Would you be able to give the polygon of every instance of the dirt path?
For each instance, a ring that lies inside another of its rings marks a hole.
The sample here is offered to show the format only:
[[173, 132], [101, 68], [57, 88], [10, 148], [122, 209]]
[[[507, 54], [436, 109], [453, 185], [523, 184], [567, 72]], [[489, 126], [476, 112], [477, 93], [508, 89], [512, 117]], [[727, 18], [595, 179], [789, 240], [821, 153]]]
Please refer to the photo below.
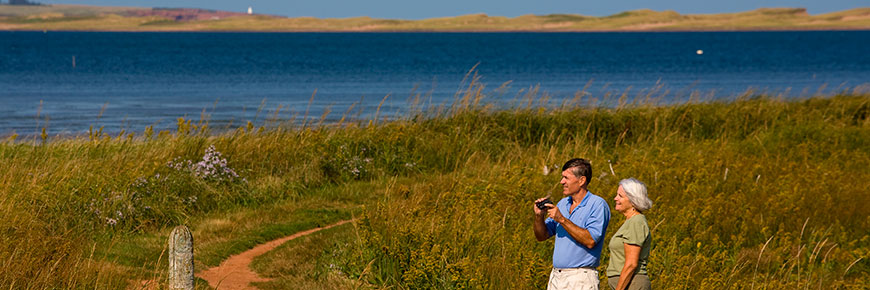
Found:
[[311, 234], [321, 230], [327, 229], [347, 223], [353, 220], [346, 220], [328, 226], [312, 229], [300, 232], [262, 244], [242, 253], [230, 257], [224, 261], [217, 267], [208, 269], [197, 274], [196, 276], [208, 281], [209, 285], [216, 289], [228, 290], [241, 289], [257, 289], [249, 285], [252, 282], [264, 282], [271, 279], [260, 277], [250, 269], [250, 265], [254, 258], [267, 252], [290, 240]]

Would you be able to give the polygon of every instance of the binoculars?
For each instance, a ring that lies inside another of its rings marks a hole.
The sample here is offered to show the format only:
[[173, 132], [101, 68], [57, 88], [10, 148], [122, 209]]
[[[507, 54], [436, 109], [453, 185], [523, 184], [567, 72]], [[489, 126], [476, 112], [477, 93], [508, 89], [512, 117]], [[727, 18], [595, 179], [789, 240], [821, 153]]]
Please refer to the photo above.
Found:
[[537, 202], [536, 201], [536, 206], [540, 209], [546, 211], [550, 209], [545, 205], [549, 204], [553, 204], [553, 202], [548, 198], [545, 199], [541, 201]]

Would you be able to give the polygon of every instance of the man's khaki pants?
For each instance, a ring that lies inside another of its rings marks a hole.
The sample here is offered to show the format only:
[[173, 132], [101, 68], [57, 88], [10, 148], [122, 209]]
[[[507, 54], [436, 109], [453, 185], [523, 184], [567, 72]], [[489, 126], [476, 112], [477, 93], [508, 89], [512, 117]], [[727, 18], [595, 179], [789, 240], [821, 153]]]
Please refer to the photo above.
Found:
[[599, 290], [599, 283], [597, 270], [590, 268], [554, 268], [551, 272], [547, 290], [565, 290], [569, 289], [584, 290]]

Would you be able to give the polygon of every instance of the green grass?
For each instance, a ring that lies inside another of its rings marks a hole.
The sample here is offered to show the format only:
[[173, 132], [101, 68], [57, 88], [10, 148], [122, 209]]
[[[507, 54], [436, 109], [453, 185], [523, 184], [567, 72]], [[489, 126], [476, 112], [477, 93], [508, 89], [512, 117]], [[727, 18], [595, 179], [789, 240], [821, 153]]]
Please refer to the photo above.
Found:
[[[340, 227], [289, 245], [255, 262], [261, 274], [279, 279], [261, 286], [278, 288], [288, 285], [329, 281], [343, 285], [378, 288], [539, 288], [546, 282], [553, 242], [536, 243], [531, 234], [531, 200], [554, 192], [557, 176], [541, 174], [544, 166], [554, 169], [570, 157], [587, 157], [595, 167], [590, 190], [610, 201], [620, 178], [635, 177], [647, 183], [656, 206], [647, 213], [656, 243], [648, 268], [655, 288], [860, 288], [870, 282], [869, 196], [864, 181], [870, 178], [869, 96], [860, 92], [792, 101], [761, 97], [743, 97], [727, 102], [682, 103], [663, 106], [617, 100], [612, 107], [579, 107], [585, 100], [572, 100], [555, 107], [536, 107], [549, 102], [533, 94], [509, 108], [493, 109], [473, 84], [451, 105], [426, 111], [413, 108], [399, 120], [358, 120], [330, 126], [262, 127], [252, 124], [226, 133], [213, 133], [206, 123], [180, 121], [175, 131], [105, 135], [93, 132], [89, 137], [0, 142], [0, 257], [0, 286], [15, 288], [121, 288], [139, 280], [165, 277], [165, 239], [173, 226], [187, 223], [195, 235], [197, 271], [218, 264], [222, 259], [269, 240], [354, 216], [360, 218], [355, 225]], [[198, 175], [184, 160], [199, 161], [211, 145], [240, 177]], [[311, 260], [312, 275], [300, 275], [298, 260]], [[610, 229], [615, 229], [623, 220], [616, 214]]]
[[158, 19], [156, 20], [150, 21], [139, 24], [141, 26], [176, 26], [181, 24], [182, 23], [173, 20], [165, 19]]
[[[240, 231], [234, 228], [231, 233], [225, 233], [220, 236], [221, 241], [214, 243], [205, 243], [200, 246], [198, 261], [202, 262], [203, 266], [211, 267], [218, 266], [220, 262], [232, 255], [240, 253], [257, 245], [263, 243], [309, 229], [325, 226], [342, 220], [351, 218], [350, 214], [334, 209], [319, 209], [317, 210], [298, 210], [293, 212], [293, 216], [289, 216], [288, 220], [278, 223], [256, 224], [261, 227], [248, 231]], [[261, 210], [258, 214], [265, 214]]]
[[261, 289], [348, 289], [364, 287], [359, 281], [350, 278], [335, 269], [347, 266], [341, 263], [353, 262], [346, 257], [352, 253], [348, 252], [355, 240], [353, 225], [347, 224], [338, 227], [325, 230], [289, 241], [281, 246], [255, 259], [250, 267], [263, 277], [267, 277], [274, 280], [267, 282], [262, 282], [254, 284]]

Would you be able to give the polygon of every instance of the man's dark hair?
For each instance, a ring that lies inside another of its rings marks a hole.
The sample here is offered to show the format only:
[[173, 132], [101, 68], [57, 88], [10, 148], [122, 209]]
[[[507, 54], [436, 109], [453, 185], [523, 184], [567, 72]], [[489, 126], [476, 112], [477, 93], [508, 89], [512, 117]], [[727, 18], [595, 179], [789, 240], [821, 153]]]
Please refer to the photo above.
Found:
[[563, 171], [570, 169], [570, 172], [579, 178], [581, 176], [586, 177], [586, 181], [582, 186], [587, 186], [591, 182], [592, 168], [591, 164], [587, 160], [580, 158], [575, 158], [568, 161], [563, 165], [562, 170]]

